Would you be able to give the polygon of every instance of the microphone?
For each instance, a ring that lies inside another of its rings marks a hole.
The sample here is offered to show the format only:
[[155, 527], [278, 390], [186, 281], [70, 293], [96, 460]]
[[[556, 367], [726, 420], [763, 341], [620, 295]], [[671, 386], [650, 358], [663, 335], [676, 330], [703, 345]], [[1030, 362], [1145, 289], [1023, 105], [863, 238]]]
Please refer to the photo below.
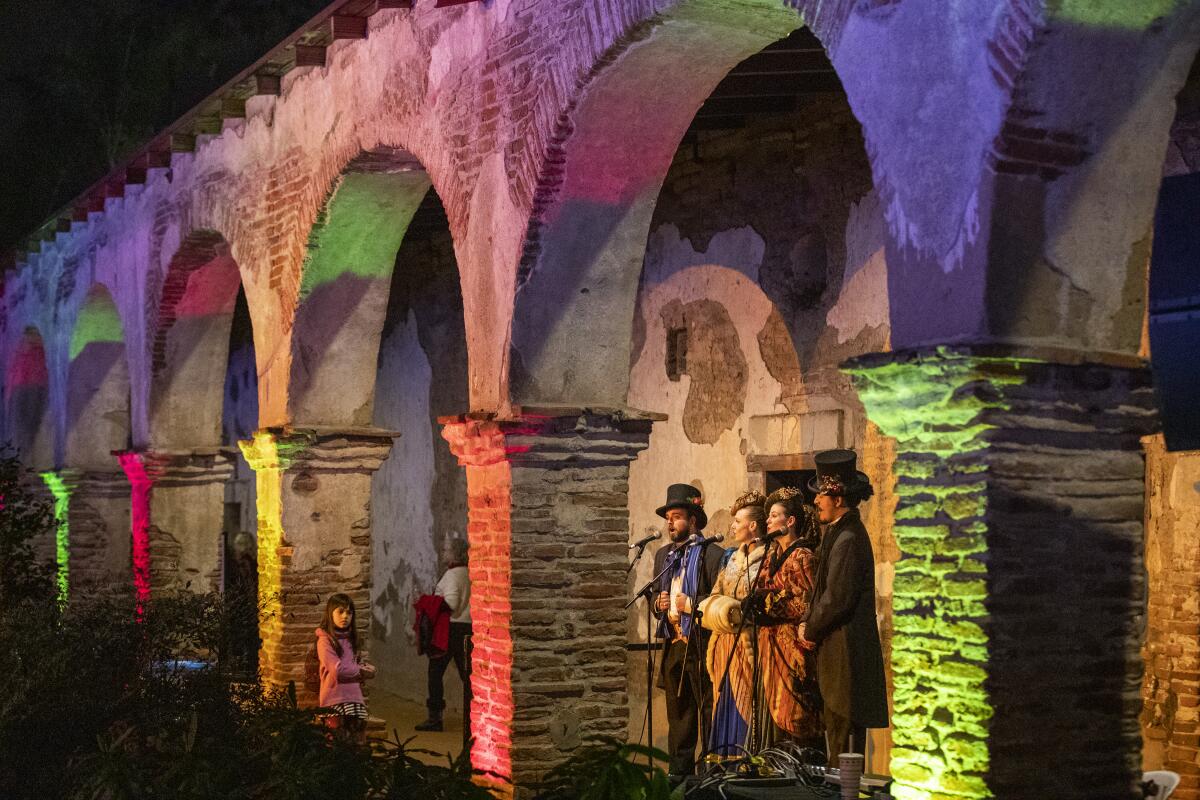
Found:
[[756, 537], [750, 541], [755, 544], [764, 544], [784, 535], [786, 529], [782, 528], [773, 532], [769, 532], [762, 536]]
[[700, 538], [698, 534], [693, 536], [689, 542], [689, 546], [700, 546], [702, 547], [706, 545], [721, 542], [724, 538], [724, 534], [715, 534], [712, 536]]
[[633, 544], [629, 545], [628, 549], [633, 550], [637, 548], [641, 548], [653, 541], [660, 539], [662, 536], [662, 531], [657, 531], [644, 537]]

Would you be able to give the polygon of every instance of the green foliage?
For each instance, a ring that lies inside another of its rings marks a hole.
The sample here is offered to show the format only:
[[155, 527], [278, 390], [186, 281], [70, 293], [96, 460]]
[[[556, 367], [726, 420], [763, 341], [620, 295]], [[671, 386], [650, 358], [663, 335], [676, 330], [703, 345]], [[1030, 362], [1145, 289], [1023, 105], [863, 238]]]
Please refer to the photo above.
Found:
[[412, 754], [436, 755], [429, 751], [406, 748], [412, 740], [401, 742], [397, 733], [393, 732], [393, 741], [384, 744], [384, 756], [388, 764], [387, 784], [380, 796], [392, 800], [406, 800], [419, 797], [423, 800], [490, 800], [496, 796], [488, 789], [472, 783], [473, 771], [470, 764], [469, 749], [465, 748], [457, 758], [452, 759], [447, 755], [447, 767], [430, 765], [415, 758]]
[[399, 741], [365, 744], [324, 725], [315, 710], [296, 708], [294, 693], [266, 691], [230, 652], [235, 620], [246, 609], [226, 606], [217, 595], [180, 594], [159, 597], [139, 608], [129, 589], [99, 592], [65, 606], [57, 603], [52, 569], [38, 562], [31, 542], [54, 531], [49, 505], [30, 493], [14, 459], [0, 456], [0, 566], [0, 796], [8, 800], [67, 798], [74, 800], [206, 800], [217, 797], [235, 800], [308, 800], [312, 798], [420, 798], [424, 800], [485, 800], [493, 795], [475, 784], [466, 755], [444, 767], [417, 762]]
[[53, 541], [55, 526], [52, 502], [29, 493], [28, 484], [41, 485], [41, 479], [25, 470], [11, 449], [0, 450], [0, 611], [11, 609], [26, 601], [38, 603], [51, 602], [57, 590], [54, 580], [55, 566], [50, 558], [39, 559], [34, 550], [34, 541], [40, 537], [48, 543]]
[[665, 763], [669, 760], [665, 753], [642, 745], [625, 743], [606, 737], [595, 740], [580, 750], [570, 759], [554, 768], [546, 777], [538, 791], [537, 800], [669, 800], [671, 792], [666, 773], [659, 767], [651, 768], [645, 759], [651, 755]]

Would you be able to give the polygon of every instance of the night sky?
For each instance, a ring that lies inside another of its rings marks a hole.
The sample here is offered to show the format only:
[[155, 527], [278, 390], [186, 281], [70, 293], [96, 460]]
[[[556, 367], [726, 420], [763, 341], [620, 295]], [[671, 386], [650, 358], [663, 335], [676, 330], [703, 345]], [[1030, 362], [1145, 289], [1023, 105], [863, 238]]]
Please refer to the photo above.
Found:
[[329, 3], [325, 0], [0, 0], [0, 29], [7, 33], [0, 61], [0, 248], [12, 247], [151, 136], [254, 61]]

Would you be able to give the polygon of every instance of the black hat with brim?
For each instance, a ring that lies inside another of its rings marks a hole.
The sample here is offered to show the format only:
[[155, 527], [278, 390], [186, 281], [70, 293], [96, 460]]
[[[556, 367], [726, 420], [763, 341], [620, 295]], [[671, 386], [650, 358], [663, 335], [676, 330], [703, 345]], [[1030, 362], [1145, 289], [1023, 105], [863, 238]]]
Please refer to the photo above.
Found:
[[658, 516], [665, 518], [667, 511], [678, 508], [683, 509], [697, 518], [697, 528], [702, 531], [707, 524], [707, 516], [702, 505], [697, 501], [701, 500], [701, 491], [688, 484], [673, 484], [668, 487], [666, 503], [655, 510]]
[[857, 457], [853, 450], [837, 449], [817, 453], [814, 457], [816, 476], [809, 481], [807, 488], [815, 495], [826, 494], [862, 500], [869, 498], [875, 493], [867, 475], [857, 469], [856, 463]]

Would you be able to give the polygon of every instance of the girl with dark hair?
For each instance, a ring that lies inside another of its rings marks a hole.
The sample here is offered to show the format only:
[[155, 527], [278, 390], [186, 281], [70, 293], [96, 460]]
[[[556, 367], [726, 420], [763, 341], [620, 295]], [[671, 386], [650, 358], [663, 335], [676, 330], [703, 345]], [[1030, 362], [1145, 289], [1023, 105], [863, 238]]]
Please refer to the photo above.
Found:
[[327, 721], [332, 728], [343, 728], [361, 741], [365, 736], [367, 713], [362, 687], [363, 680], [375, 677], [375, 667], [361, 661], [355, 606], [352, 599], [343, 592], [329, 596], [320, 626], [316, 630], [316, 647], [319, 664], [319, 705], [335, 712]]
[[784, 487], [771, 494], [766, 502], [768, 533], [782, 532], [771, 544], [752, 604], [759, 616], [758, 658], [761, 681], [757, 744], [761, 747], [782, 739], [823, 750], [823, 731], [813, 649], [800, 636], [799, 625], [805, 621], [809, 611], [816, 569], [815, 550], [819, 543], [820, 535], [815, 509], [806, 503], [799, 489]]

